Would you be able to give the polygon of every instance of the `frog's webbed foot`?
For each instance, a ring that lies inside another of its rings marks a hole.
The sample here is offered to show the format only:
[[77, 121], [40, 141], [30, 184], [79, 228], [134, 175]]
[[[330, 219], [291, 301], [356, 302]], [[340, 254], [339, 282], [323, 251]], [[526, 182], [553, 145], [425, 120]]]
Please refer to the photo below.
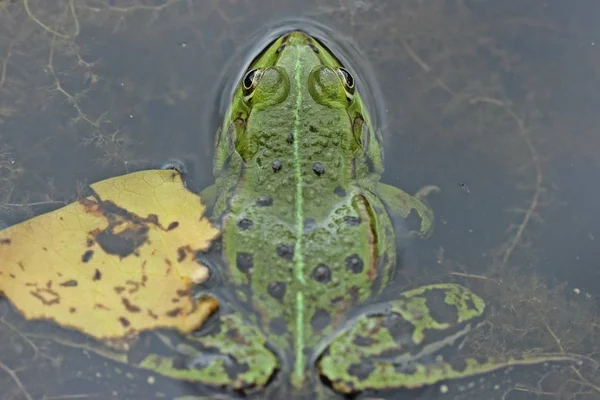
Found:
[[431, 235], [434, 223], [434, 215], [432, 209], [425, 203], [425, 197], [432, 193], [437, 193], [440, 189], [436, 186], [427, 186], [419, 190], [414, 197], [400, 189], [377, 181], [373, 186], [372, 189], [381, 199], [385, 203], [390, 214], [394, 217], [398, 217], [404, 220], [408, 226], [410, 236], [427, 237]]
[[138, 365], [143, 368], [149, 369], [168, 377], [199, 384], [208, 391], [228, 391], [242, 393], [252, 389], [258, 389], [264, 387], [279, 369], [279, 363], [276, 355], [266, 347], [267, 339], [257, 327], [249, 322], [238, 311], [230, 314], [218, 315], [217, 319], [207, 332], [203, 332], [204, 328], [197, 334], [185, 336], [183, 341], [170, 347], [175, 350], [174, 355], [151, 354], [146, 356]]
[[499, 399], [518, 384], [525, 384], [538, 381], [554, 367], [575, 365], [582, 361], [575, 356], [562, 354], [545, 354], [514, 358], [491, 358], [457, 355], [467, 333], [474, 329], [481, 320], [484, 309], [483, 300], [466, 288], [453, 284], [439, 284], [421, 287], [403, 293], [399, 299], [384, 305], [373, 306], [350, 322], [348, 327], [331, 340], [317, 360], [318, 374], [337, 392], [346, 395], [376, 394], [397, 399], [397, 393], [408, 393], [412, 390], [430, 390], [440, 396], [446, 393], [452, 398], [469, 399]]

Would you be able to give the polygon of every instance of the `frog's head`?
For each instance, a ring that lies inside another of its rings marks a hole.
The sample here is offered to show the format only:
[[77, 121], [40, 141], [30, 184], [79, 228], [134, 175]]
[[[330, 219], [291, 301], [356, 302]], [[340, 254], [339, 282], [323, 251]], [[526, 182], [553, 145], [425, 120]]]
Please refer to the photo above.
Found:
[[380, 148], [371, 125], [370, 118], [358, 93], [353, 75], [326, 46], [313, 37], [302, 31], [293, 31], [282, 35], [268, 45], [250, 64], [242, 75], [234, 93], [217, 142], [217, 154], [215, 166], [219, 171], [226, 162], [227, 156], [236, 151], [246, 163], [267, 143], [276, 142], [276, 133], [287, 136], [292, 128], [292, 120], [315, 120], [322, 126], [337, 126], [342, 135], [348, 135], [347, 141], [350, 145], [350, 152], [362, 147], [372, 157], [372, 153], [379, 159]]
[[[355, 90], [354, 78], [326, 48], [316, 40], [303, 32], [295, 31], [282, 36], [265, 49], [262, 54], [257, 57], [244, 75], [240, 84], [242, 98], [246, 105], [254, 110], [259, 110], [269, 106], [283, 102], [289, 95], [291, 80], [295, 80], [298, 86], [306, 86], [316, 102], [329, 105], [336, 108], [345, 108], [352, 104]], [[309, 73], [306, 81], [306, 74], [301, 73], [300, 69]]]

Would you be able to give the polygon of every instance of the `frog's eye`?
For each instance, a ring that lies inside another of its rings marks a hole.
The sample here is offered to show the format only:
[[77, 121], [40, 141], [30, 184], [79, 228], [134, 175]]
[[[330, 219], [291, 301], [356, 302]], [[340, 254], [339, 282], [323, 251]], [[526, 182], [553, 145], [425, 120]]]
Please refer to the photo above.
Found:
[[263, 69], [254, 69], [247, 72], [244, 76], [242, 80], [243, 101], [254, 110], [258, 110], [267, 106], [279, 104], [287, 98], [289, 91], [289, 79], [284, 69], [278, 66], [274, 66]]
[[255, 88], [256, 88], [259, 80], [263, 73], [263, 69], [252, 69], [247, 72], [244, 76], [242, 80], [243, 91], [244, 99], [245, 101], [249, 102], [251, 98]]
[[355, 81], [353, 77], [347, 69], [340, 67], [336, 69], [337, 74], [340, 78], [344, 86], [348, 100], [352, 101], [355, 90]]

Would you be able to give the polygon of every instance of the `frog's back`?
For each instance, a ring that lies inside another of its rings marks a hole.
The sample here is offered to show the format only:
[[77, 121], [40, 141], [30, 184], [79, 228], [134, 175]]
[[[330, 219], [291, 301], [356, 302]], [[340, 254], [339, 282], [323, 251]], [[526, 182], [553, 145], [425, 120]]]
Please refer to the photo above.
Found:
[[394, 237], [384, 237], [382, 226], [389, 230], [387, 215], [374, 211], [384, 209], [378, 199], [359, 185], [357, 176], [364, 173], [366, 155], [357, 138], [363, 134], [366, 116], [362, 115], [360, 106], [348, 110], [352, 100], [343, 89], [340, 76], [331, 68], [324, 67], [317, 51], [301, 41], [313, 40], [300, 34], [287, 41], [279, 56], [276, 66], [262, 71], [261, 82], [272, 83], [270, 90], [262, 92], [257, 89], [251, 100], [252, 108], [243, 124], [243, 134], [236, 138], [236, 146], [242, 162], [239, 179], [232, 193], [224, 221], [224, 250], [232, 283], [247, 287], [264, 329], [288, 340], [302, 338], [304, 345], [310, 345], [333, 329], [340, 313], [370, 296], [374, 287], [380, 287], [383, 274], [377, 269], [386, 268], [394, 261], [393, 246], [387, 242]]

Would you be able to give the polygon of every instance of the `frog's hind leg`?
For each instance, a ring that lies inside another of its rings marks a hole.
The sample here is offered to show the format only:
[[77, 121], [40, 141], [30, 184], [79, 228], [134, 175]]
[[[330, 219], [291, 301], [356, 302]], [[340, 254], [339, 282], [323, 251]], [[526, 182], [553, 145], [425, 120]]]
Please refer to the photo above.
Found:
[[399, 394], [417, 396], [416, 391], [433, 391], [440, 396], [446, 393], [452, 398], [460, 393], [460, 399], [498, 399], [517, 384], [531, 380], [533, 373], [535, 382], [553, 366], [571, 366], [579, 362], [576, 356], [561, 354], [540, 354], [519, 358], [493, 358], [457, 355], [467, 334], [481, 322], [485, 306], [483, 300], [466, 288], [453, 284], [437, 284], [417, 288], [403, 293], [399, 299], [383, 304], [370, 307], [355, 318], [325, 346], [315, 363], [321, 379], [339, 393], [351, 396], [376, 394], [380, 397], [397, 399]]
[[139, 362], [138, 367], [154, 371], [168, 377], [201, 385], [208, 391], [223, 391], [239, 393], [264, 387], [275, 375], [279, 368], [278, 357], [266, 347], [267, 340], [261, 330], [246, 319], [240, 311], [216, 315], [207, 328], [202, 328], [197, 334], [182, 336], [177, 344], [167, 344], [175, 353], [170, 355], [156, 354], [147, 355]]

